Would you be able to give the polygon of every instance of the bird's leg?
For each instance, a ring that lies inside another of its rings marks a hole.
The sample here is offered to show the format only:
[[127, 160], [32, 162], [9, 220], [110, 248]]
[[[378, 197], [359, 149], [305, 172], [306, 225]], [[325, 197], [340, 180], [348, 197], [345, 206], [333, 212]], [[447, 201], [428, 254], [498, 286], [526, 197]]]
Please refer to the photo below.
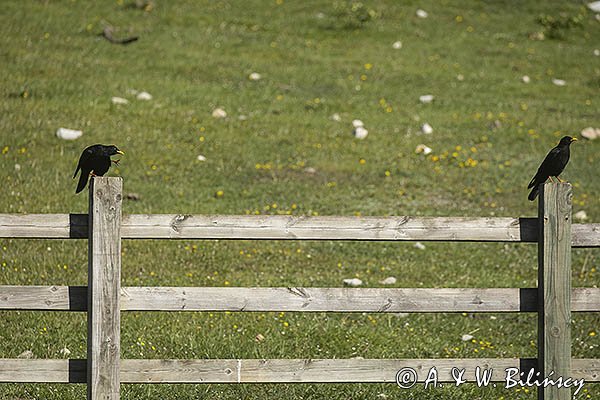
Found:
[[551, 176], [549, 176], [549, 180], [553, 183], [555, 182], [553, 181]]
[[114, 164], [118, 166], [119, 165], [120, 159], [116, 159], [118, 160], [111, 160]]
[[90, 172], [90, 176], [92, 177], [96, 177], [97, 176], [94, 172]]
[[565, 182], [559, 178], [561, 177], [557, 176], [556, 175], [557, 180], [561, 183]]

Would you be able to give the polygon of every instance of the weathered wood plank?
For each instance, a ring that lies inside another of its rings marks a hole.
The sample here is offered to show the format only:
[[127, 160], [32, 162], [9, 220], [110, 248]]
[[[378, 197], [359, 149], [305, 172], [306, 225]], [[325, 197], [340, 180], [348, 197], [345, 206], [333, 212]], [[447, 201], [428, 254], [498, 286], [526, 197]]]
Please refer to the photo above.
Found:
[[121, 243], [120, 232], [121, 224], [122, 180], [118, 178], [95, 177], [90, 180], [89, 230], [88, 279], [88, 299], [87, 378], [87, 400], [118, 400], [120, 392], [119, 384], [120, 360], [120, 292], [121, 260]]
[[[256, 287], [252, 288], [220, 287], [121, 287], [121, 311], [252, 311], [375, 312], [537, 312], [537, 288], [493, 288], [489, 289], [457, 288], [448, 289], [404, 288], [284, 288]], [[87, 311], [87, 288], [82, 286], [0, 286], [0, 310]], [[571, 311], [576, 312], [591, 312], [600, 311], [600, 288], [573, 288], [571, 299]]]
[[235, 359], [213, 359], [195, 360], [159, 359], [154, 360], [140, 359], [129, 359], [127, 360], [122, 360], [122, 367], [121, 376], [122, 382], [133, 383], [239, 383], [239, 366], [244, 361]]
[[56, 311], [87, 311], [87, 287], [83, 286], [0, 286], [0, 310], [33, 310]]
[[573, 247], [581, 247], [585, 248], [594, 247], [600, 247], [600, 223], [590, 223], [588, 224], [571, 224], [571, 239]]
[[5, 358], [0, 360], [0, 383], [86, 383], [86, 360], [76, 359], [15, 359]]
[[[538, 231], [536, 218], [469, 218], [421, 217], [331, 217], [275, 216], [194, 216], [182, 215], [124, 215], [122, 225], [122, 239], [264, 239], [321, 240], [422, 241], [464, 241], [537, 242]], [[0, 238], [46, 238], [50, 239], [87, 238], [87, 214], [0, 214]], [[600, 247], [600, 224], [573, 224], [572, 229], [573, 247]]]
[[219, 239], [268, 239], [315, 240], [377, 240], [386, 241], [411, 240], [434, 241], [536, 241], [536, 222], [532, 219], [504, 218], [436, 218], [403, 216], [395, 217], [337, 217], [331, 216], [315, 217], [293, 216], [233, 216], [149, 215], [129, 215], [124, 218], [123, 235], [128, 238], [157, 238], [182, 239], [186, 238]]
[[[535, 365], [535, 359], [510, 359], [312, 359], [207, 359], [201, 360], [125, 359], [121, 360], [120, 371], [121, 383], [288, 383], [387, 382], [394, 383], [398, 371], [403, 368], [413, 368], [417, 374], [418, 381], [423, 382], [430, 369], [435, 366], [440, 382], [454, 382], [450, 371], [454, 367], [466, 369], [464, 377], [473, 382], [475, 368], [493, 368], [492, 382], [503, 382], [508, 368], [520, 368], [520, 371], [527, 371]], [[86, 360], [36, 359], [0, 359], [0, 382], [19, 382], [80, 383], [85, 381]], [[600, 382], [600, 361], [593, 359], [572, 359], [572, 379], [583, 379], [587, 382]]]
[[571, 376], [580, 379], [584, 378], [586, 382], [600, 382], [600, 359], [571, 359]]
[[156, 309], [167, 311], [195, 310], [200, 311], [291, 311], [314, 312], [330, 311], [341, 312], [438, 312], [442, 310], [448, 312], [499, 312], [527, 310], [535, 311], [535, 288], [523, 293], [518, 289], [441, 289], [343, 288], [304, 288], [300, 287], [280, 288], [215, 287], [193, 288], [149, 287], [128, 287], [123, 290], [122, 302], [125, 309], [145, 311]]
[[600, 288], [585, 288], [581, 287], [579, 288], [573, 288], [571, 292], [571, 312], [595, 312], [600, 311]]
[[88, 238], [88, 214], [0, 214], [0, 238], [25, 238], [48, 239]]
[[[226, 360], [123, 360], [123, 380], [132, 383], [147, 383], [151, 382], [172, 383], [326, 383], [339, 383], [348, 382], [355, 383], [380, 382], [395, 383], [398, 371], [404, 368], [411, 368], [415, 370], [418, 382], [423, 382], [431, 368], [436, 368], [440, 382], [453, 382], [450, 370], [454, 367], [466, 369], [464, 377], [473, 382], [475, 367], [500, 370], [513, 367], [519, 369], [520, 359], [240, 359]], [[503, 381], [503, 375], [497, 374], [492, 381]]]
[[[539, 251], [538, 284], [539, 288], [538, 309], [538, 366], [541, 376], [547, 376], [552, 370], [556, 376], [570, 376], [571, 372], [571, 247], [571, 185], [566, 183], [549, 183], [541, 186], [539, 198]], [[571, 396], [571, 390], [567, 388], [559, 388], [554, 385], [538, 389], [538, 398], [548, 400], [569, 400]]]

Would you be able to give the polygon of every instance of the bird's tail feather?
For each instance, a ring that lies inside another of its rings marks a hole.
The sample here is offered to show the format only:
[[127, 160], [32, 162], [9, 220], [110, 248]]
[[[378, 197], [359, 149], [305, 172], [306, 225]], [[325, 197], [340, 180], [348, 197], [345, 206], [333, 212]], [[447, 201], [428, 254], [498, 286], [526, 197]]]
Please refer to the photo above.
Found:
[[535, 185], [531, 191], [528, 197], [528, 199], [533, 202], [538, 195], [539, 191], [539, 185]]
[[545, 182], [546, 179], [541, 174], [539, 170], [538, 170], [531, 180], [528, 185], [528, 188], [534, 188], [532, 187], [537, 186], [541, 183]]
[[76, 194], [82, 191], [85, 187], [88, 181], [89, 176], [89, 172], [82, 170], [81, 173], [78, 183], [76, 191]]

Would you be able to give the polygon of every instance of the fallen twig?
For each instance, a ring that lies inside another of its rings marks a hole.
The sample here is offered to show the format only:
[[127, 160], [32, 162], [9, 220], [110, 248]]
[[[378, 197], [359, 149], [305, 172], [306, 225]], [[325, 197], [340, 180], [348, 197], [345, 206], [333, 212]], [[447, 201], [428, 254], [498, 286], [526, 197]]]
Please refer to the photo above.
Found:
[[134, 36], [123, 39], [117, 39], [113, 37], [113, 29], [110, 27], [106, 27], [103, 31], [99, 36], [101, 36], [108, 40], [110, 42], [114, 44], [118, 44], [125, 45], [129, 44], [138, 40], [138, 36]]

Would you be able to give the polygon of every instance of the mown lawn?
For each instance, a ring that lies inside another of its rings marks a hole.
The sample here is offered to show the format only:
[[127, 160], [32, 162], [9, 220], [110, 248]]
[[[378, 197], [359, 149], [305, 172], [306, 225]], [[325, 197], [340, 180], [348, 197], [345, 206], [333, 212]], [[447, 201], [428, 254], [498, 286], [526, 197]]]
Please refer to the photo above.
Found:
[[[132, 6], [136, 2], [5, 1], [0, 12], [0, 172], [3, 184], [1, 213], [54, 213], [87, 212], [87, 190], [77, 196], [71, 176], [82, 148], [93, 143], [115, 143], [127, 153], [111, 174], [123, 176], [125, 192], [138, 195], [124, 201], [124, 213], [489, 216], [536, 216], [537, 206], [527, 200], [526, 186], [546, 152], [565, 134], [577, 135], [586, 126], [600, 127], [600, 58], [592, 53], [600, 47], [600, 21], [579, 2], [549, 1], [336, 1], [155, 1], [145, 11]], [[123, 313], [122, 318], [122, 358], [349, 358], [536, 357], [536, 314], [413, 314], [406, 316], [377, 314], [225, 313]], [[398, 287], [536, 287], [536, 245], [427, 243], [422, 250], [409, 243], [221, 241], [124, 241], [122, 285], [175, 286], [297, 286], [340, 287], [344, 278], [359, 277], [366, 287], [381, 287], [380, 280], [395, 275]], [[536, 392], [474, 387], [401, 390], [394, 385], [122, 385], [122, 398], [323, 399], [409, 398], [414, 399], [534, 399]], [[87, 281], [86, 241], [1, 240], [1, 285], [85, 285]], [[29, 349], [38, 358], [86, 358], [86, 321], [83, 313], [0, 312], [0, 357], [15, 357]], [[563, 176], [574, 185], [573, 212], [586, 210], [589, 222], [600, 222], [599, 142], [581, 140], [572, 146], [572, 160]], [[1, 399], [78, 399], [85, 395], [85, 385], [0, 384]], [[600, 317], [592, 314], [573, 314], [573, 357], [600, 358]], [[573, 286], [597, 286], [600, 281], [600, 250], [573, 250]], [[97, 35], [110, 24], [119, 38], [139, 34], [139, 40], [127, 46], [114, 45]], [[59, 127], [83, 129], [83, 138], [64, 142], [54, 134]], [[361, 119], [370, 133], [364, 141], [352, 137], [352, 119]], [[600, 384], [587, 384], [580, 398], [600, 397]], [[137, 100], [132, 90], [150, 92], [152, 101]], [[420, 143], [433, 149], [428, 155], [414, 153]], [[129, 99], [128, 105], [111, 104], [113, 95]], [[227, 111], [226, 119], [211, 116], [217, 106]], [[564, 28], [551, 28], [548, 16], [568, 25]], [[419, 133], [424, 122], [434, 127], [430, 136]], [[435, 95], [433, 103], [421, 104], [419, 95]], [[476, 342], [462, 342], [461, 335], [471, 333]], [[428, 11], [428, 19], [415, 16], [418, 8]], [[552, 79], [565, 79], [566, 86], [553, 85]], [[248, 78], [254, 71], [262, 76], [258, 81]]]

